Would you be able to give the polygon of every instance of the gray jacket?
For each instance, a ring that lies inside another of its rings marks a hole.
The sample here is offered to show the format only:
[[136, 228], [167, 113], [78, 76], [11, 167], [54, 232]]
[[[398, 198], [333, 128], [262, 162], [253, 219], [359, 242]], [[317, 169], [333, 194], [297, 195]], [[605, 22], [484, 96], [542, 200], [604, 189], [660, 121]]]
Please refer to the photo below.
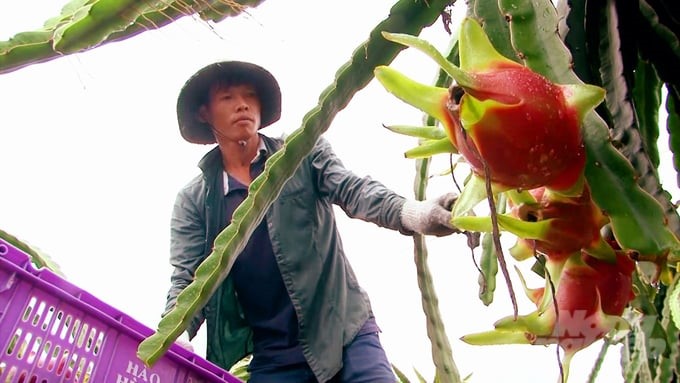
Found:
[[[369, 177], [360, 177], [345, 168], [326, 140], [321, 138], [284, 186], [279, 196], [268, 209], [265, 216], [275, 257], [298, 318], [300, 343], [304, 354], [312, 370], [320, 382], [327, 381], [342, 368], [342, 348], [352, 340], [371, 312], [369, 297], [360, 286], [350, 265], [345, 257], [332, 206], [338, 205], [351, 217], [360, 219], [406, 234], [410, 233], [401, 225], [400, 212], [405, 199]], [[178, 193], [174, 207], [171, 224], [171, 263], [174, 268], [167, 303], [168, 310], [173, 306], [179, 292], [191, 282], [194, 271], [210, 252], [215, 238], [222, 231], [220, 212], [223, 197], [221, 156], [217, 146], [198, 163], [203, 172]], [[193, 320], [188, 331], [192, 338], [205, 319], [208, 328], [207, 359], [227, 369], [252, 351], [251, 332], [245, 321], [236, 297], [231, 280], [228, 276], [203, 309]], [[282, 140], [261, 136], [270, 154], [282, 147]]]

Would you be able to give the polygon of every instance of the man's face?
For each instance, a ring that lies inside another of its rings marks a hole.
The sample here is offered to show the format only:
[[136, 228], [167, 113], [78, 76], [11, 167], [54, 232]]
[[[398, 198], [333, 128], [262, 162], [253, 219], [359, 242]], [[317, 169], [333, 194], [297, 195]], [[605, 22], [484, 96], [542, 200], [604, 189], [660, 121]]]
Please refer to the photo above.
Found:
[[236, 141], [246, 140], [256, 134], [261, 125], [261, 104], [255, 86], [248, 84], [239, 84], [241, 85], [214, 86], [210, 90], [208, 103], [199, 109], [199, 115], [201, 120], [211, 125], [218, 141]]

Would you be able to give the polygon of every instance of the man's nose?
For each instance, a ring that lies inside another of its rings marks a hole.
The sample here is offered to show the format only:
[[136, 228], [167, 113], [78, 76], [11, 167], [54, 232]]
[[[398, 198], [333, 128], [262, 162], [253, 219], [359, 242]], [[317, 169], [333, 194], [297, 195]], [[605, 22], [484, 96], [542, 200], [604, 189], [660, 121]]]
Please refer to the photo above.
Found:
[[239, 97], [237, 106], [237, 110], [240, 111], [249, 110], [249, 106], [247, 102], [244, 97]]

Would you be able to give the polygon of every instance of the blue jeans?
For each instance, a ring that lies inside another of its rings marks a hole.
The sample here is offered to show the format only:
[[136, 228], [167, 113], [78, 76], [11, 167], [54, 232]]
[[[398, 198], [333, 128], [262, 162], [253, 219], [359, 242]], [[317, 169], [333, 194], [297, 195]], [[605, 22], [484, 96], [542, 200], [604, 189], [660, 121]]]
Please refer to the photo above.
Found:
[[[357, 336], [343, 351], [343, 367], [339, 373], [327, 383], [396, 383], [396, 377], [389, 362], [380, 342], [378, 332]], [[307, 363], [303, 363], [283, 368], [267, 369], [260, 369], [252, 371], [248, 383], [318, 383]]]

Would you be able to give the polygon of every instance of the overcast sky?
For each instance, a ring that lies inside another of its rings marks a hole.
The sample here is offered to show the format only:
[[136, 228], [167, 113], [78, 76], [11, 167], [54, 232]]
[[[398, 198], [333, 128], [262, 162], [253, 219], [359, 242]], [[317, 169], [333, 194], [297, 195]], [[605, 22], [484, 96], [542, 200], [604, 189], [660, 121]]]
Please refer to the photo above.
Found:
[[[273, 136], [298, 129], [304, 115], [316, 104], [320, 92], [332, 82], [335, 73], [376, 24], [385, 18], [393, 1], [354, 0], [342, 2], [307, 0], [293, 2], [269, 1], [245, 15], [212, 25], [187, 17], [160, 30], [147, 32], [128, 40], [0, 75], [0, 111], [4, 122], [0, 142], [0, 227], [48, 253], [62, 268], [68, 280], [154, 329], [157, 325], [169, 284], [168, 244], [169, 219], [176, 192], [198, 172], [197, 161], [210, 147], [184, 143], [178, 132], [175, 113], [176, 96], [182, 84], [195, 70], [214, 61], [228, 59], [251, 60], [271, 70], [283, 88], [283, 114], [280, 121], [262, 132]], [[488, 308], [477, 299], [477, 272], [463, 236], [429, 239], [430, 261], [442, 313], [458, 367], [463, 376], [472, 374], [471, 382], [509, 381], [516, 382], [556, 381], [559, 373], [554, 347], [510, 346], [472, 347], [457, 340], [464, 334], [492, 329], [494, 321], [513, 312], [500, 274], [495, 302]], [[362, 285], [369, 292], [382, 332], [382, 340], [392, 362], [411, 376], [414, 367], [431, 382], [433, 368], [412, 255], [412, 239], [361, 221], [349, 219], [339, 209], [337, 213], [346, 251]], [[419, 124], [422, 114], [388, 94], [377, 82], [370, 83], [336, 118], [326, 135], [347, 167], [362, 175], [370, 175], [405, 196], [412, 197], [414, 162], [402, 156], [416, 142], [383, 129], [382, 124]], [[61, 5], [57, 0], [3, 2], [0, 6], [0, 40], [5, 40], [19, 31], [38, 29], [47, 18], [58, 15]], [[415, 79], [428, 83], [434, 78], [436, 66], [420, 53], [408, 51], [400, 55], [393, 65]], [[597, 343], [574, 357], [571, 373], [572, 382], [585, 382], [601, 343]], [[602, 369], [600, 381], [621, 382], [618, 347], [610, 349]], [[422, 35], [444, 50], [449, 40], [439, 22]], [[455, 188], [449, 176], [433, 178], [428, 194], [432, 197]], [[518, 279], [513, 280], [522, 315], [535, 309], [522, 294]], [[194, 343], [198, 353], [204, 355], [205, 340], [203, 331]], [[432, 171], [444, 170], [449, 158], [437, 158]], [[533, 288], [543, 283], [526, 273]], [[674, 187], [674, 175], [666, 179]]]

